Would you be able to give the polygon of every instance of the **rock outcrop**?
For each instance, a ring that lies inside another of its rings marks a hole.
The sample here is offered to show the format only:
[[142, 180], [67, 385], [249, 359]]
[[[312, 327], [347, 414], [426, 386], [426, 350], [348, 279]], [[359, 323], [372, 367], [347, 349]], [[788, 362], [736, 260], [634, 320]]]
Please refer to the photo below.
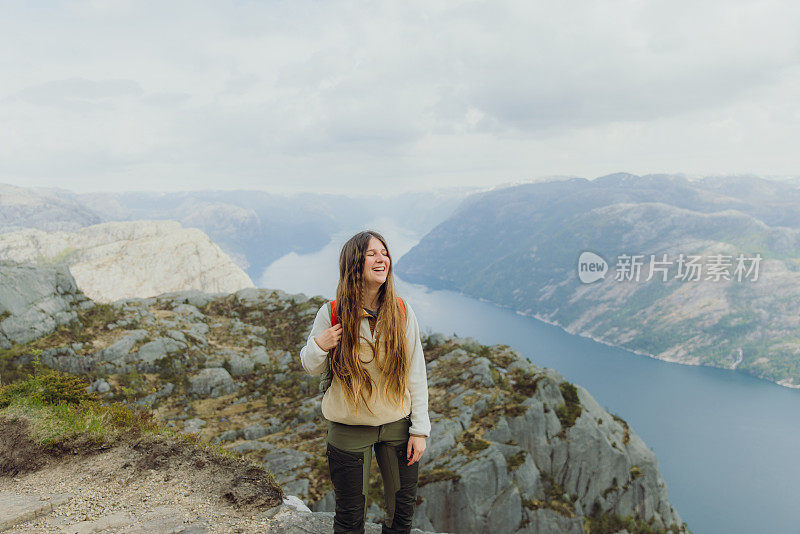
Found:
[[0, 262], [0, 349], [10, 349], [13, 343], [25, 343], [49, 335], [59, 327], [71, 323], [77, 319], [76, 310], [93, 308], [95, 304], [79, 291], [74, 279], [64, 266], [44, 267], [37, 267], [30, 265], [20, 265], [13, 262]]
[[681, 518], [669, 503], [665, 485], [659, 473], [655, 454], [633, 433], [625, 421], [601, 408], [584, 388], [569, 383], [555, 370], [537, 367], [514, 351], [500, 345], [489, 350], [470, 339], [429, 337], [427, 347], [431, 402], [435, 412], [429, 455], [424, 463], [424, 483], [419, 492], [422, 501], [417, 509], [416, 524], [423, 528], [432, 525], [444, 530], [480, 532], [584, 532], [584, 524], [607, 516], [623, 518], [630, 516], [660, 528], [681, 528]]
[[88, 297], [98, 302], [109, 302], [125, 298], [153, 296], [167, 292], [195, 289], [211, 293], [218, 292], [228, 293], [253, 286], [252, 280], [205, 234], [196, 228], [184, 228], [176, 221], [132, 221], [103, 223], [79, 229], [75, 232], [48, 232], [32, 229], [0, 234], [0, 258], [19, 262], [66, 263], [80, 288]]
[[[630, 517], [656, 528], [682, 529], [682, 519], [668, 501], [666, 487], [658, 471], [656, 457], [622, 419], [603, 410], [584, 388], [570, 384], [556, 371], [538, 367], [507, 346], [485, 347], [472, 340], [432, 335], [425, 346], [430, 392], [432, 431], [423, 461], [415, 526], [457, 532], [529, 533], [554, 532], [584, 533], [584, 525], [604, 519]], [[312, 509], [329, 509], [332, 496], [328, 496]]]
[[[422, 460], [415, 526], [429, 531], [513, 533], [610, 532], [638, 527], [685, 532], [681, 517], [670, 504], [654, 455], [624, 420], [602, 409], [585, 389], [564, 380], [555, 370], [539, 368], [506, 345], [483, 346], [473, 340], [433, 334], [423, 338], [429, 381], [432, 434]], [[106, 399], [149, 406], [160, 420], [180, 432], [197, 434], [261, 463], [274, 474], [286, 493], [298, 496], [316, 512], [332, 512], [334, 500], [324, 453], [326, 423], [320, 412], [319, 377], [308, 376], [298, 360], [316, 312], [325, 300], [271, 290], [244, 289], [232, 294], [207, 294], [195, 291], [177, 292], [144, 299], [131, 299], [77, 310], [73, 338], [59, 330], [17, 347], [0, 364], [18, 373], [37, 363], [86, 376], [88, 386]], [[381, 521], [382, 492], [376, 467], [371, 477], [369, 519]]]

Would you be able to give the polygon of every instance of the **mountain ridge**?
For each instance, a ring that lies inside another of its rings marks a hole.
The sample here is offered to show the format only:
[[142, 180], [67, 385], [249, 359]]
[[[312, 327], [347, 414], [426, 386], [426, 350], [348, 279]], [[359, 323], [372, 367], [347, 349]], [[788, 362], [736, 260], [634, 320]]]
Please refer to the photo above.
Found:
[[[741, 371], [790, 387], [800, 386], [800, 345], [796, 340], [797, 325], [789, 302], [800, 295], [800, 207], [775, 212], [774, 219], [788, 225], [771, 225], [756, 215], [762, 209], [739, 199], [734, 201], [681, 179], [673, 190], [662, 179], [643, 180], [638, 189], [627, 186], [606, 188], [578, 180], [546, 184], [533, 184], [472, 198], [396, 263], [397, 272], [406, 280], [460, 292], [486, 300], [609, 344], [677, 362], [698, 363]], [[665, 252], [673, 265], [679, 254], [702, 256], [706, 262], [714, 255], [761, 257], [758, 279], [734, 284], [729, 280], [669, 281], [614, 281], [613, 259], [623, 254], [644, 256], [642, 271], [647, 275], [651, 253], [659, 260]], [[582, 285], [575, 270], [581, 251], [594, 251], [612, 265], [604, 280]], [[769, 185], [784, 194], [788, 184]], [[775, 206], [786, 206], [784, 199], [778, 199]]]

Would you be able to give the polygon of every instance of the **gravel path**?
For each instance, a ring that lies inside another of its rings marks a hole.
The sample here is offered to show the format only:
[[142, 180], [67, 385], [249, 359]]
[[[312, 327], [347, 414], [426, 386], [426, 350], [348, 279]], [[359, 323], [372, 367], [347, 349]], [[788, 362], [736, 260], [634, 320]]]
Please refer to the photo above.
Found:
[[270, 517], [277, 509], [243, 512], [216, 495], [209, 494], [192, 473], [186, 470], [169, 468], [136, 472], [128, 459], [127, 447], [118, 447], [109, 451], [85, 458], [62, 462], [37, 471], [12, 478], [0, 476], [0, 490], [26, 496], [47, 498], [52, 494], [67, 495], [67, 500], [46, 514], [5, 531], [9, 533], [98, 532], [133, 532], [141, 530], [150, 532], [179, 532], [192, 525], [197, 528], [188, 531], [216, 533], [266, 532], [270, 530]]

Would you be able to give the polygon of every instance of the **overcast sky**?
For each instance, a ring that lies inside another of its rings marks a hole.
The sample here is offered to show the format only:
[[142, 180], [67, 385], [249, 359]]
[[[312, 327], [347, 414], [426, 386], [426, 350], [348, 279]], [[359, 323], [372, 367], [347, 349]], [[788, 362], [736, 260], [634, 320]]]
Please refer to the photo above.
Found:
[[163, 1], [21, 2], [0, 3], [0, 183], [63, 187], [80, 192], [106, 190], [162, 190], [254, 188], [277, 191], [394, 191], [461, 184], [485, 186], [552, 175], [598, 176], [618, 171], [645, 173], [800, 175], [800, 2], [742, 1], [450, 2]]

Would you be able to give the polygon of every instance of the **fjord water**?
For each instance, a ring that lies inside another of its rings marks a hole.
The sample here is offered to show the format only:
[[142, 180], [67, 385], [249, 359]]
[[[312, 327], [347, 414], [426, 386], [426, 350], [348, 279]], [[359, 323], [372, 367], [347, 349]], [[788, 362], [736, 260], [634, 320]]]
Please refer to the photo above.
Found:
[[[669, 363], [608, 346], [580, 336], [568, 334], [560, 328], [451, 291], [436, 291], [395, 279], [398, 292], [413, 306], [423, 330], [476, 338], [482, 344], [508, 344], [539, 366], [554, 368], [568, 380], [587, 389], [601, 406], [625, 419], [657, 457], [659, 470], [667, 486], [670, 501], [694, 534], [735, 533], [800, 533], [800, 404], [800, 391], [726, 370]], [[333, 298], [336, 286], [338, 247], [332, 245], [313, 255], [284, 257], [265, 271], [259, 286]]]

